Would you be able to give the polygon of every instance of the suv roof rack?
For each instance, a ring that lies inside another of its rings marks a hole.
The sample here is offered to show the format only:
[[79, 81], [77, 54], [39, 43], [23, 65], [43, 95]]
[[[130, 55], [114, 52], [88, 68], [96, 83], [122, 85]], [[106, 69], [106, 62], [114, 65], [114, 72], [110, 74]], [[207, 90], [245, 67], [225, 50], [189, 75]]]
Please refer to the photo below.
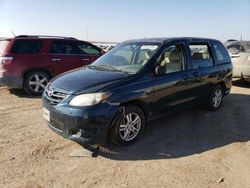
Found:
[[69, 37], [57, 36], [41, 35], [20, 35], [15, 37], [16, 38], [23, 38], [27, 37], [28, 39], [28, 37], [35, 38], [53, 38], [66, 39], [70, 39], [77, 40], [77, 39], [73, 37]]

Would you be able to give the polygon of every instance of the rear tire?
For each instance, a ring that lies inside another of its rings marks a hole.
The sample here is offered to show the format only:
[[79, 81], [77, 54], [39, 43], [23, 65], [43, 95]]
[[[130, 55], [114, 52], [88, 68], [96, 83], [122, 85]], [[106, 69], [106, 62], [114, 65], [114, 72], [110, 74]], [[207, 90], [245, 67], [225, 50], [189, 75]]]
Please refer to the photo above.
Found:
[[32, 71], [27, 74], [24, 79], [24, 85], [23, 83], [24, 89], [28, 94], [29, 94], [37, 96], [37, 95], [41, 95], [43, 92], [50, 79], [50, 77], [47, 72], [41, 71]]
[[111, 128], [109, 136], [110, 141], [117, 145], [128, 145], [134, 143], [142, 133], [144, 129], [145, 125], [145, 118], [144, 114], [141, 109], [135, 106], [131, 105], [123, 107], [125, 108], [125, 112], [120, 114]]
[[221, 105], [223, 101], [224, 93], [223, 87], [221, 85], [217, 85], [213, 90], [210, 95], [208, 102], [207, 101], [206, 106], [209, 110], [214, 111], [220, 108]]

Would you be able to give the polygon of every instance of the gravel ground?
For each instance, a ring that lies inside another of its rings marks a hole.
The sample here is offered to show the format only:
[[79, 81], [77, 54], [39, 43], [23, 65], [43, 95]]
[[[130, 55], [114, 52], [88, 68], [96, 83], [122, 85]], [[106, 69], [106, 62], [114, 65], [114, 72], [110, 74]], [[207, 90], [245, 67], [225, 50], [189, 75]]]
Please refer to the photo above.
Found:
[[132, 146], [118, 147], [111, 144], [102, 147], [99, 156], [95, 158], [87, 157], [71, 157], [72, 152], [79, 151], [85, 151], [80, 145], [56, 135], [46, 126], [42, 116], [41, 99], [29, 97], [19, 90], [9, 90], [3, 87], [0, 90], [0, 187], [128, 187], [228, 187], [250, 187], [250, 86], [236, 81], [230, 95], [226, 98], [220, 110], [215, 112], [209, 112], [200, 107], [180, 112], [164, 118], [150, 122], [140, 140]]

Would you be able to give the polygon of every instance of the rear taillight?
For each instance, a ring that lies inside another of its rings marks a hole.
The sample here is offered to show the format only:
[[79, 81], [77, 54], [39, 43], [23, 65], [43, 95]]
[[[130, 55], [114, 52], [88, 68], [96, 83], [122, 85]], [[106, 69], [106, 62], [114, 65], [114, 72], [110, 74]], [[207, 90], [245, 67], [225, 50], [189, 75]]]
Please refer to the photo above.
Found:
[[13, 59], [13, 57], [0, 57], [0, 64], [2, 64], [6, 65], [11, 63]]

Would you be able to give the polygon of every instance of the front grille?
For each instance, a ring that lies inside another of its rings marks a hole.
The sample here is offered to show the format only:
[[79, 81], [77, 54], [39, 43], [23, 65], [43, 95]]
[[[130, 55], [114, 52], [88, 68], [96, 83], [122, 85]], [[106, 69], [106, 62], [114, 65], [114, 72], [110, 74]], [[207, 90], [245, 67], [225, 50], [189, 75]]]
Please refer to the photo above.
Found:
[[46, 97], [51, 104], [55, 105], [59, 103], [64, 99], [67, 97], [68, 93], [65, 91], [61, 89], [53, 87], [54, 86], [48, 85], [50, 86], [46, 87], [45, 94]]

